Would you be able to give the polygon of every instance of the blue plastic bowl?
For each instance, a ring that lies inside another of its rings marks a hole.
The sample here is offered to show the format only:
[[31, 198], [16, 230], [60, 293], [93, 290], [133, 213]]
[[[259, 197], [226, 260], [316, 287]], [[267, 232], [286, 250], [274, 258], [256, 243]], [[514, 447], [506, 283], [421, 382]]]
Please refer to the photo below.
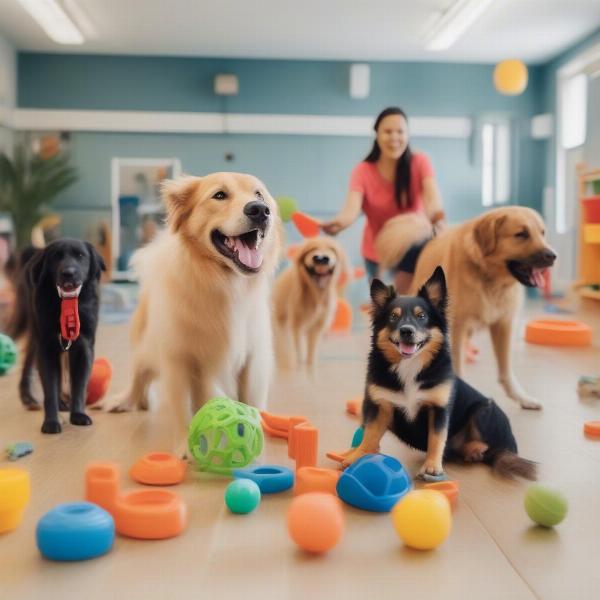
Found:
[[259, 487], [261, 493], [276, 493], [284, 491], [292, 487], [294, 482], [294, 473], [288, 468], [276, 465], [256, 465], [240, 469], [234, 470], [233, 474], [235, 478], [241, 479], [243, 478], [253, 480]]
[[113, 544], [115, 535], [115, 527], [113, 518], [108, 512], [96, 505], [88, 502], [77, 502], [58, 505], [47, 513], [39, 520], [36, 530], [36, 538], [38, 549], [45, 558], [58, 561], [76, 561], [90, 559], [104, 554], [110, 550]]
[[344, 502], [361, 509], [376, 512], [389, 512], [393, 507], [412, 487], [411, 479], [401, 463], [393, 457], [380, 454], [371, 454], [363, 457], [346, 469], [341, 475], [336, 488], [337, 494]]

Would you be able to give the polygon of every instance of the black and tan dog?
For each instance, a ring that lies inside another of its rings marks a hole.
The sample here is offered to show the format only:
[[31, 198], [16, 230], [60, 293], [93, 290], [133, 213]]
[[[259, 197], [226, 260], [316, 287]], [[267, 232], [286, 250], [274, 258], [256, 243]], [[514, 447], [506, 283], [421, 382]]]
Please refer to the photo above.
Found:
[[364, 439], [360, 446], [346, 454], [343, 465], [347, 466], [365, 454], [378, 452], [381, 438], [388, 429], [409, 445], [428, 453], [419, 475], [440, 476], [443, 472], [443, 459], [461, 459], [467, 462], [483, 462], [489, 464], [500, 474], [507, 477], [520, 476], [535, 480], [535, 464], [518, 456], [516, 443], [507, 416], [492, 400], [484, 396], [454, 374], [449, 348], [446, 314], [447, 306], [447, 292], [445, 276], [441, 266], [437, 268], [415, 297], [397, 295], [394, 289], [375, 279], [370, 287], [373, 305], [372, 324], [372, 346], [369, 358], [363, 413]]

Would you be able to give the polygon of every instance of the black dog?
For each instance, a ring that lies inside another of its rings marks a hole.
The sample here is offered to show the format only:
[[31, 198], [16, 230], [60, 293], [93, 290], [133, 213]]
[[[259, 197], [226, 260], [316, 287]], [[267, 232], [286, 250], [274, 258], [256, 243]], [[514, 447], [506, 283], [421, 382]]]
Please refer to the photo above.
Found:
[[67, 352], [70, 378], [70, 423], [77, 425], [89, 425], [93, 422], [85, 413], [85, 397], [94, 357], [94, 348], [99, 308], [99, 282], [101, 271], [105, 269], [104, 261], [90, 243], [70, 239], [61, 239], [51, 243], [43, 250], [27, 249], [22, 253], [20, 276], [17, 288], [17, 310], [10, 333], [15, 339], [24, 333], [28, 333], [28, 343], [19, 388], [22, 403], [30, 410], [36, 410], [41, 407], [30, 391], [33, 365], [37, 365], [43, 389], [45, 418], [41, 429], [43, 433], [58, 433], [62, 430], [59, 421], [59, 404], [61, 377], [61, 355]]
[[500, 474], [509, 478], [516, 475], [535, 480], [535, 464], [518, 456], [516, 443], [507, 417], [494, 401], [484, 396], [454, 374], [450, 356], [446, 316], [447, 292], [445, 276], [442, 267], [438, 267], [416, 297], [398, 296], [393, 287], [388, 287], [376, 278], [371, 284], [371, 295], [373, 303], [372, 338], [363, 408], [364, 439], [360, 446], [346, 454], [343, 464], [347, 466], [365, 454], [378, 452], [380, 439], [388, 429], [409, 445], [427, 453], [425, 462], [419, 473], [423, 478], [440, 476], [443, 472], [442, 459], [461, 459], [467, 462], [483, 462], [489, 464]]

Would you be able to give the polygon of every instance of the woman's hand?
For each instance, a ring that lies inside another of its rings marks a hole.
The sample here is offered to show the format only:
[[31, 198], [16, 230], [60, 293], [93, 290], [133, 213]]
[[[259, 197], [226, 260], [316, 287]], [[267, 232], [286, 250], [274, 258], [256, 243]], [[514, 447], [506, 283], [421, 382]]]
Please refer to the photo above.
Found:
[[342, 219], [336, 217], [332, 220], [321, 224], [321, 228], [326, 234], [334, 236], [343, 230], [347, 228], [348, 225], [344, 223]]

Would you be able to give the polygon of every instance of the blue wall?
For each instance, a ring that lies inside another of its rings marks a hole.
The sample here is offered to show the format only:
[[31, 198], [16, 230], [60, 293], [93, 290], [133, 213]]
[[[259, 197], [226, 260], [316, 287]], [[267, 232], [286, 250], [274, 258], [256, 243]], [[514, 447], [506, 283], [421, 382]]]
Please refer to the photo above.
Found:
[[[542, 67], [531, 67], [529, 89], [519, 97], [500, 96], [492, 86], [492, 66], [430, 63], [371, 63], [371, 94], [367, 100], [352, 100], [348, 93], [348, 63], [329, 61], [292, 61], [61, 55], [20, 53], [18, 63], [18, 107], [30, 108], [129, 110], [344, 115], [375, 115], [386, 105], [400, 105], [412, 116], [470, 116], [476, 120], [486, 115], [502, 115], [513, 119], [516, 135], [512, 201], [539, 207], [544, 174], [543, 143], [529, 139], [529, 118], [538, 112], [543, 91], [544, 71]], [[273, 194], [295, 196], [304, 209], [322, 217], [334, 214], [345, 198], [349, 172], [371, 147], [368, 138], [331, 136], [136, 134], [76, 133], [72, 135], [73, 158], [81, 176], [79, 182], [59, 198], [56, 205], [65, 211], [65, 228], [73, 235], [84, 235], [87, 223], [110, 213], [110, 158], [115, 157], [180, 157], [184, 171], [200, 174], [217, 170], [235, 170], [251, 172], [263, 179]], [[412, 147], [426, 152], [432, 160], [450, 219], [457, 222], [481, 212], [479, 156], [471, 139], [413, 138]], [[240, 82], [240, 95], [223, 99], [211, 92], [215, 73], [236, 73]], [[358, 225], [348, 235], [354, 261], [358, 259], [358, 237], [361, 229]], [[224, 153], [233, 152], [235, 160], [227, 163]]]

